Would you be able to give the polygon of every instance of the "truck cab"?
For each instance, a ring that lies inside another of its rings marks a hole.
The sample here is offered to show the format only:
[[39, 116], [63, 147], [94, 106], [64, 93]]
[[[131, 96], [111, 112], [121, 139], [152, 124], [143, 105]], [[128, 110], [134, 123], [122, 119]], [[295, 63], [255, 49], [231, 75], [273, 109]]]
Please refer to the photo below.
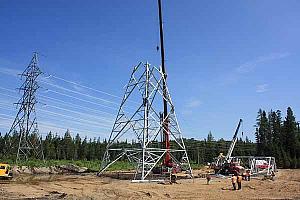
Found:
[[7, 179], [11, 179], [13, 177], [12, 174], [11, 168], [9, 164], [0, 163], [0, 178]]

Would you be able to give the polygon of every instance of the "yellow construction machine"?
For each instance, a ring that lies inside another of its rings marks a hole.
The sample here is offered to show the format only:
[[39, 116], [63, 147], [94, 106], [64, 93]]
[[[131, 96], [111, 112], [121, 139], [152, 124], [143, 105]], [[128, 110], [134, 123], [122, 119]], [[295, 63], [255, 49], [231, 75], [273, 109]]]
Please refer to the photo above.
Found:
[[1, 163], [0, 164], [0, 178], [3, 179], [12, 179], [13, 177], [13, 176], [10, 165], [9, 164]]

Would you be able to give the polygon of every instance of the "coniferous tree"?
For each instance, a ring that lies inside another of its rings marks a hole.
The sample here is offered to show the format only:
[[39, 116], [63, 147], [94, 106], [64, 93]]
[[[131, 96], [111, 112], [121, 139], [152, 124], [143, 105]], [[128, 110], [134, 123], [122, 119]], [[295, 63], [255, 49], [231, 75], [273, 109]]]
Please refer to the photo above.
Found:
[[205, 160], [207, 162], [212, 162], [214, 157], [216, 156], [215, 152], [214, 149], [215, 151], [214, 144], [215, 142], [213, 141], [215, 141], [213, 136], [211, 132], [211, 130], [208, 134], [206, 141], [206, 145]]
[[87, 137], [85, 137], [80, 147], [79, 156], [80, 160], [87, 160], [88, 146], [87, 141]]
[[81, 139], [79, 134], [77, 134], [75, 138], [74, 147], [74, 159], [77, 160], [79, 159], [79, 154], [80, 154], [79, 152], [81, 148]]
[[[291, 108], [287, 108], [287, 113], [283, 122], [280, 110], [275, 111], [271, 110], [267, 115], [264, 110], [260, 109], [257, 116], [256, 130], [255, 135], [256, 143], [250, 141], [246, 135], [245, 141], [242, 137], [237, 142], [232, 156], [248, 156], [252, 155], [267, 156], [275, 156], [278, 167], [291, 168], [300, 168], [300, 133], [299, 126]], [[73, 138], [68, 130], [62, 137], [57, 134], [53, 135], [50, 131], [43, 140], [43, 144], [44, 154], [46, 159], [55, 159], [60, 160], [64, 159], [71, 160], [101, 160], [107, 145], [107, 141], [104, 137], [101, 142], [100, 138], [92, 139], [86, 137], [82, 140], [78, 134]], [[202, 140], [190, 139], [184, 139], [187, 148], [190, 161], [197, 163], [203, 163], [212, 162], [214, 157], [218, 156], [220, 152], [226, 155], [231, 141], [226, 141], [222, 138], [216, 141], [211, 132], [209, 132], [206, 139]], [[0, 134], [0, 159], [7, 158], [15, 159], [19, 137], [19, 133], [15, 132], [11, 135], [7, 134]], [[133, 140], [130, 142], [124, 141], [120, 141], [113, 147], [120, 148], [126, 148], [128, 147], [137, 148], [140, 144]], [[31, 143], [36, 139], [34, 135], [30, 135]], [[159, 142], [154, 145], [160, 146]], [[172, 140], [171, 145], [175, 142]], [[5, 149], [9, 150], [7, 153]]]
[[255, 136], [256, 134], [257, 150], [257, 154], [261, 156], [265, 155], [265, 154], [268, 150], [268, 136], [270, 131], [269, 128], [268, 118], [267, 117], [266, 112], [260, 109], [258, 113], [257, 120], [256, 129]]
[[64, 158], [65, 159], [72, 160], [73, 158], [74, 149], [73, 146], [73, 141], [69, 130], [67, 130], [65, 134], [62, 142], [63, 142]]
[[296, 130], [297, 130], [295, 117], [294, 117], [292, 109], [289, 106], [287, 110], [287, 115], [284, 122], [283, 131], [285, 135], [285, 140], [283, 140], [284, 144], [283, 145], [284, 149], [289, 157], [293, 159], [296, 155], [296, 149], [297, 145], [296, 138]]

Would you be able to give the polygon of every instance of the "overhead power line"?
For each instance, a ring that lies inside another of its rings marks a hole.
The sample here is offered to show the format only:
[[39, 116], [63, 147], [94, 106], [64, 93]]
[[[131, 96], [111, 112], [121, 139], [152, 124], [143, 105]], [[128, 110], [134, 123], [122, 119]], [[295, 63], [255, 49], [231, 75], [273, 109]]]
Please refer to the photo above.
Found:
[[91, 101], [79, 98], [71, 95], [65, 94], [61, 92], [56, 91], [49, 89], [46, 90], [49, 92], [50, 92], [65, 96], [71, 98], [84, 102], [89, 103], [95, 105], [96, 105], [107, 108], [112, 109], [117, 111], [117, 108], [115, 107], [113, 107], [101, 104]]
[[13, 119], [13, 116], [11, 115], [4, 114], [0, 113], [0, 116], [4, 116], [6, 118], [0, 117], [3, 119], [7, 119], [8, 118]]
[[[72, 120], [64, 119], [63, 121], [57, 120], [59, 119], [53, 120], [50, 118], [44, 119], [46, 118], [40, 117], [38, 118], [43, 122], [51, 120], [51, 122], [54, 122], [55, 120], [55, 125], [59, 125], [60, 126], [65, 127], [65, 129], [79, 128], [84, 128], [88, 127], [89, 128], [85, 130], [108, 130], [111, 128], [107, 127], [98, 125], [90, 124], [84, 122], [80, 122]], [[70, 124], [68, 123], [66, 122], [70, 122]], [[68, 126], [65, 125], [68, 124]], [[56, 116], [58, 115], [53, 115]]]
[[65, 79], [54, 75], [51, 75], [49, 76], [59, 80], [75, 85], [80, 86], [80, 87], [88, 89], [99, 93], [107, 95], [113, 97], [120, 99], [124, 99], [123, 98], [107, 92], [92, 88], [78, 83], [71, 81]]
[[41, 82], [56, 88], [72, 93], [73, 93], [83, 96], [90, 98], [91, 98], [102, 101], [108, 103], [115, 104], [113, 105], [117, 105], [119, 104], [113, 101], [108, 100], [101, 98], [93, 96], [94, 95], [84, 94], [84, 93], [72, 90], [58, 85], [50, 83], [46, 81], [41, 81]]
[[94, 118], [95, 120], [99, 120], [99, 119], [103, 121], [111, 122], [112, 120], [108, 118], [100, 117], [95, 115], [87, 114], [75, 111], [72, 110], [59, 107], [58, 106], [46, 105], [46, 107], [51, 107], [56, 109], [63, 110], [69, 112], [71, 112], [79, 115], [86, 116], [88, 118]]
[[92, 111], [92, 112], [100, 114], [100, 113], [102, 114], [104, 113], [109, 115], [114, 116], [114, 114], [100, 110], [96, 109], [94, 109], [84, 106], [78, 105], [73, 103], [67, 102], [63, 100], [51, 97], [48, 97], [43, 95], [39, 95], [39, 98], [40, 96], [42, 100], [56, 102], [54, 103], [64, 105], [74, 108], [80, 108], [86, 110]]
[[6, 88], [0, 86], [0, 89], [11, 92], [15, 93], [17, 91], [15, 90], [14, 90]]
[[[94, 119], [93, 123], [96, 119], [97, 122], [99, 120], [103, 122], [103, 121], [110, 122], [112, 121], [108, 118], [104, 118], [99, 116], [93, 115], [77, 112], [72, 110], [66, 109], [56, 106], [46, 105], [49, 107], [51, 107], [62, 110], [74, 113], [78, 115], [78, 114], [83, 115], [88, 117], [86, 118], [92, 118]], [[57, 112], [50, 111], [42, 109], [40, 110], [46, 112], [63, 116], [67, 116], [73, 118], [73, 119], [82, 120], [88, 122], [89, 122], [89, 121], [81, 119], [75, 118], [74, 117], [74, 116], [62, 114]], [[10, 111], [12, 110], [7, 107], [7, 106], [11, 106], [6, 102], [1, 102], [0, 100], [0, 108], [5, 109]], [[101, 124], [100, 121], [99, 124]]]
[[[97, 131], [84, 130], [84, 129], [71, 128], [71, 127], [69, 128], [58, 126], [54, 124], [42, 121], [40, 121], [39, 124], [43, 126], [39, 126], [41, 127], [45, 127], [43, 128], [47, 127], [51, 130], [48, 131], [54, 131], [50, 129], [61, 129], [62, 132], [67, 130], [68, 129], [69, 129], [74, 132], [80, 133], [84, 133], [97, 134]], [[3, 114], [0, 113], [0, 118], [2, 119], [9, 120], [14, 119], [14, 117], [9, 115]], [[1, 117], [1, 116], [5, 116], [6, 117]]]
[[[120, 99], [123, 99], [123, 97], [118, 96], [108, 92], [97, 89], [81, 84], [59, 77], [55, 75], [50, 75], [49, 73], [48, 77], [42, 77], [45, 79], [51, 78], [63, 81], [67, 83], [75, 85], [83, 88], [88, 89], [92, 91], [96, 92], [109, 96]], [[22, 72], [18, 70], [12, 70], [16, 72], [17, 73], [15, 73], [11, 71], [7, 71], [6, 69], [0, 68], [0, 73], [7, 74], [5, 75], [17, 76], [17, 75]]]
[[78, 133], [87, 133], [94, 134], [94, 135], [99, 133], [96, 131], [87, 130], [83, 129], [71, 128], [69, 128], [58, 126], [55, 124], [50, 123], [46, 122], [40, 122], [40, 124], [46, 127], [51, 128], [58, 128], [65, 131], [68, 129], [71, 131]]
[[[47, 113], [53, 116], [53, 115], [55, 116], [59, 116], [71, 119], [72, 120], [74, 120], [80, 122], [84, 125], [89, 124], [93, 124], [95, 126], [100, 126], [110, 128], [112, 127], [107, 125], [108, 124], [99, 123], [94, 121], [90, 121], [82, 119], [79, 119], [71, 116], [58, 113], [54, 112], [41, 109], [39, 110], [45, 113]], [[56, 119], [59, 120], [61, 119]]]
[[1, 95], [7, 96], [15, 99], [19, 99], [17, 97], [10, 95], [2, 93]]
[[[93, 109], [85, 106], [79, 105], [73, 103], [67, 102], [63, 100], [56, 98], [46, 96], [42, 95], [37, 95], [42, 98], [48, 100], [53, 101], [61, 102], [60, 104], [63, 105], [63, 104], [68, 106], [71, 107], [76, 108], [80, 108], [88, 110], [94, 112], [99, 112], [99, 115], [101, 111], [102, 115], [104, 113], [113, 116], [115, 115], [112, 113], [111, 113], [97, 109]], [[106, 105], [103, 105], [95, 103], [91, 101], [83, 100], [85, 99], [79, 99], [85, 102], [92, 103], [99, 106], [99, 105], [103, 107], [107, 107]], [[8, 89], [0, 86], [0, 89], [11, 92], [15, 92], [14, 90]], [[17, 99], [17, 98], [18, 97], [3, 93], [1, 94], [3, 95]], [[76, 98], [77, 100], [77, 97], [72, 96], [72, 98]], [[113, 107], [108, 107], [110, 108], [112, 108]], [[54, 92], [57, 93], [59, 92]], [[66, 94], [61, 94], [64, 95]], [[68, 96], [69, 98], [69, 95]]]
[[[109, 93], [105, 91], [97, 89], [81, 84], [77, 83], [73, 81], [68, 80], [54, 75], [50, 75], [47, 77], [45, 78], [52, 78], [66, 82], [74, 85], [79, 86], [83, 88], [89, 89], [89, 90], [103, 94], [113, 97], [117, 98], [122, 100], [124, 98], [111, 93]], [[137, 101], [129, 100], [131, 101], [127, 101], [129, 102], [137, 104], [140, 104], [140, 102], [135, 102]]]
[[[64, 122], [71, 122], [68, 124], [72, 125], [73, 124], [93, 126], [100, 129], [107, 129], [107, 130], [111, 129], [111, 126], [107, 125], [109, 124], [98, 123], [94, 121], [90, 121], [81, 119], [75, 118], [71, 116], [58, 113], [45, 110], [41, 109], [38, 110], [44, 113], [47, 113], [53, 116], [58, 116], [70, 119], [68, 120], [65, 119]], [[2, 104], [0, 101], [0, 108], [7, 110], [11, 110], [5, 106], [7, 106], [7, 104]], [[2, 115], [8, 117], [11, 115], [1, 114]], [[38, 118], [44, 118], [44, 116], [40, 117]], [[55, 120], [59, 120], [61, 119], [57, 119]], [[76, 121], [78, 122], [74, 122], [74, 120]], [[73, 121], [70, 121], [71, 120]]]
[[[109, 100], [102, 98], [97, 97], [89, 94], [83, 94], [85, 93], [75, 91], [52, 83], [46, 82], [48, 81], [41, 80], [40, 82], [47, 84], [59, 89], [70, 92], [87, 97], [99, 100], [103, 102], [110, 103], [115, 105], [119, 105], [119, 103]], [[80, 84], [73, 81], [70, 81], [59, 77], [57, 76], [51, 75], [48, 77], [44, 77], [44, 79], [51, 77], [55, 78], [56, 79], [61, 80], [65, 82], [71, 83], [71, 84], [79, 86], [96, 92], [103, 94], [120, 99], [124, 99], [123, 98], [110, 93], [106, 92], [96, 89]], [[11, 92], [15, 92], [15, 90], [13, 90], [1, 87], [3, 89]], [[140, 104], [141, 103], [137, 102], [131, 100], [129, 101], [136, 104]], [[13, 75], [10, 73], [6, 73], [4, 74]], [[103, 107], [106, 105], [102, 105]], [[51, 91], [53, 91], [52, 89]], [[108, 107], [107, 105], [106, 107]], [[57, 92], [58, 94], [58, 91]]]

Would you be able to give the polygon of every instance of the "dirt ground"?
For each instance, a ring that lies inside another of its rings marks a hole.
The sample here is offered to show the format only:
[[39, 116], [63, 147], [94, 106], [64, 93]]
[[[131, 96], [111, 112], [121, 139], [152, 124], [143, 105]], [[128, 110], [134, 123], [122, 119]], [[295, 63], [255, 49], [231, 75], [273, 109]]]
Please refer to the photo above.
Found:
[[[94, 174], [78, 175], [35, 176], [27, 176], [19, 177], [11, 181], [0, 181], [0, 199], [108, 199], [112, 200], [117, 199], [204, 199], [270, 199], [300, 199], [300, 170], [278, 170], [275, 181], [267, 180], [262, 180], [262, 178], [253, 179], [249, 182], [243, 181], [243, 186], [241, 191], [235, 191], [231, 190], [231, 184], [230, 179], [225, 179], [213, 177], [210, 185], [206, 185], [206, 179], [202, 178], [188, 179], [184, 179], [178, 180], [178, 184], [138, 183], [132, 183], [128, 180], [119, 180], [106, 177], [98, 177]], [[193, 174], [197, 174], [196, 170]]]

